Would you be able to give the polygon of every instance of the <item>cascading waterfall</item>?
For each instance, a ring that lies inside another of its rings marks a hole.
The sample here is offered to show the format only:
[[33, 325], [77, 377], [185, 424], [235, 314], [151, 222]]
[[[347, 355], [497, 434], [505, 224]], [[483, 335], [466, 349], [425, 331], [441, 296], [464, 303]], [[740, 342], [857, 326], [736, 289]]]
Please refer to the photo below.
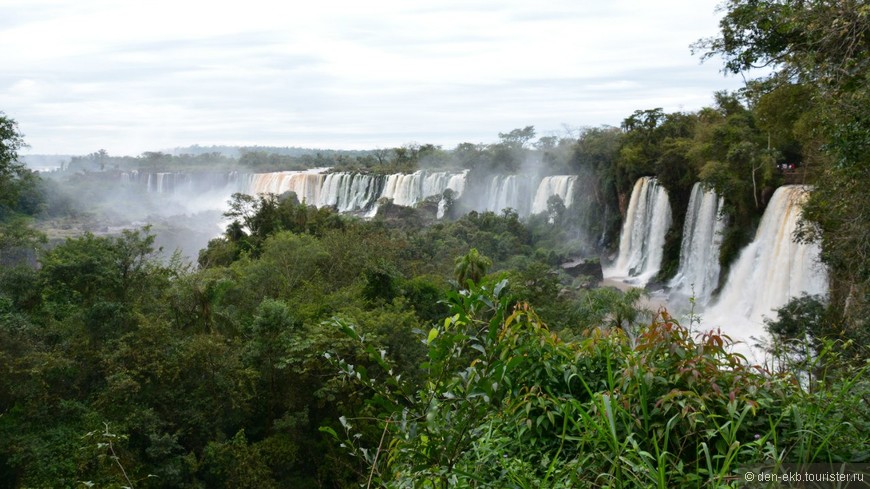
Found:
[[573, 202], [573, 189], [577, 176], [562, 176], [552, 176], [544, 177], [539, 184], [532, 203], [531, 209], [531, 213], [535, 214], [548, 211], [548, 199], [553, 196], [559, 196], [566, 207], [570, 207]]
[[300, 201], [313, 205], [320, 204], [321, 189], [326, 176], [323, 172], [326, 169], [312, 169], [304, 171], [292, 171], [252, 174], [248, 185], [247, 192], [253, 194], [273, 193], [278, 195], [290, 191], [294, 192]]
[[207, 192], [230, 192], [241, 191], [245, 190], [238, 171], [185, 173], [186, 172], [141, 172], [137, 170], [120, 173], [120, 184], [125, 185], [141, 185], [147, 193], [175, 194], [179, 197], [189, 198], [196, 194]]
[[327, 174], [321, 190], [322, 199], [316, 205], [321, 206], [334, 206], [341, 212], [351, 212], [369, 209], [376, 201], [383, 191], [383, 179], [377, 176], [363, 174], [342, 172]]
[[632, 283], [643, 286], [660, 270], [662, 260], [665, 235], [671, 224], [671, 211], [667, 192], [653, 177], [642, 177], [636, 183], [633, 189], [620, 239], [619, 256], [612, 266], [605, 270], [605, 276], [628, 279]]
[[158, 172], [147, 174], [147, 191], [159, 193], [175, 193], [176, 190], [181, 188], [184, 184], [189, 182], [190, 179], [188, 174], [179, 172]]
[[495, 175], [490, 178], [489, 183], [486, 187], [486, 194], [478, 202], [477, 209], [481, 211], [490, 211], [498, 213], [505, 209], [510, 208], [514, 210], [522, 217], [547, 211], [547, 201], [551, 196], [558, 195], [567, 208], [573, 204], [574, 185], [578, 177], [571, 175], [548, 176], [543, 178], [536, 185], [536, 180], [518, 175]]
[[522, 180], [516, 175], [495, 175], [491, 177], [484, 199], [481, 199], [483, 205], [478, 209], [484, 211], [490, 211], [498, 213], [507, 208], [513, 209], [521, 215], [526, 215], [528, 212], [527, 195], [528, 180]]
[[444, 191], [449, 188], [458, 194], [463, 193], [466, 173], [432, 172], [422, 170], [411, 174], [392, 174], [387, 176], [383, 191], [380, 197], [392, 199], [394, 204], [402, 206], [412, 206], [428, 197], [442, 195]]
[[[166, 193], [171, 192], [171, 189], [174, 188], [174, 175], [171, 173], [162, 172], [155, 175], [156, 179], [156, 193]], [[166, 185], [167, 181], [172, 183]]]
[[[371, 217], [377, 212], [377, 202], [382, 198], [391, 199], [395, 205], [413, 206], [429, 197], [442, 196], [447, 188], [454, 192], [453, 198], [460, 198], [465, 191], [469, 171], [434, 171], [422, 170], [409, 174], [371, 175], [362, 173], [342, 172], [328, 173], [329, 168], [317, 168], [303, 171], [289, 171], [249, 174], [229, 173], [195, 174], [162, 172], [144, 173], [131, 172], [121, 174], [121, 182], [140, 182], [148, 192], [185, 194], [220, 191], [228, 194], [236, 191], [251, 194], [295, 192], [299, 200], [318, 207], [332, 206], [341, 212], [358, 212]], [[538, 180], [517, 175], [495, 175], [471, 206], [481, 211], [499, 212], [510, 207], [523, 217], [547, 210], [547, 200], [555, 194], [561, 197], [567, 208], [573, 204], [574, 185], [578, 177], [570, 175], [550, 176]], [[438, 203], [437, 218], [443, 217], [448, 202], [443, 198]]]
[[669, 284], [673, 298], [686, 298], [694, 295], [697, 304], [702, 307], [709, 302], [712, 293], [718, 283], [720, 270], [719, 259], [723, 231], [726, 222], [722, 210], [724, 199], [711, 190], [705, 189], [699, 181], [693, 186], [686, 215], [683, 231], [678, 272]]
[[412, 205], [418, 201], [423, 192], [420, 172], [416, 172], [412, 174], [394, 174], [386, 176], [386, 182], [381, 197], [392, 199], [393, 203], [397, 205], [406, 206]]
[[437, 220], [443, 218], [447, 210], [448, 204], [448, 199], [444, 194], [448, 188], [453, 191], [453, 195], [450, 199], [454, 199], [460, 196], [464, 193], [467, 179], [468, 170], [464, 170], [462, 173], [450, 175], [445, 183], [445, 190], [441, 193], [442, 197], [438, 204], [436, 216]]
[[422, 170], [411, 174], [371, 175], [343, 172], [325, 173], [326, 169], [311, 169], [313, 170], [266, 173], [251, 175], [246, 191], [253, 194], [264, 193], [280, 194], [289, 191], [295, 192], [300, 200], [317, 207], [334, 206], [341, 212], [366, 211], [367, 215], [374, 215], [377, 210], [377, 201], [382, 198], [391, 199], [395, 205], [412, 206], [429, 197], [442, 195], [445, 190], [450, 189], [460, 196], [464, 190], [467, 171], [459, 172], [433, 172]]
[[120, 176], [122, 185], [128, 185], [133, 182], [138, 180], [138, 171], [134, 170], [130, 172], [122, 172]]
[[775, 317], [774, 309], [781, 307], [791, 298], [805, 293], [813, 295], [825, 295], [827, 291], [827, 274], [819, 261], [820, 249], [816, 243], [796, 243], [793, 238], [801, 215], [801, 208], [810, 190], [808, 186], [790, 185], [779, 187], [773, 195], [764, 213], [754, 239], [742, 252], [732, 267], [718, 300], [706, 313], [705, 325], [718, 327], [736, 339], [746, 340], [752, 336], [762, 334], [763, 316]]

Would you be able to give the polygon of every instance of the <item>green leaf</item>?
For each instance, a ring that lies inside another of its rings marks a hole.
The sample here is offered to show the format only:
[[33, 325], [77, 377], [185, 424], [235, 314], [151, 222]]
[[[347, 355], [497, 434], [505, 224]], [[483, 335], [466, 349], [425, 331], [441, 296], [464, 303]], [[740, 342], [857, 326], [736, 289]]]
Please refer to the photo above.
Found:
[[338, 440], [338, 436], [336, 432], [331, 428], [327, 426], [322, 426], [320, 427], [319, 428], [319, 432], [326, 433], [333, 437], [334, 439]]
[[433, 328], [429, 331], [428, 336], [427, 343], [431, 343], [434, 339], [436, 339], [439, 333], [437, 329]]

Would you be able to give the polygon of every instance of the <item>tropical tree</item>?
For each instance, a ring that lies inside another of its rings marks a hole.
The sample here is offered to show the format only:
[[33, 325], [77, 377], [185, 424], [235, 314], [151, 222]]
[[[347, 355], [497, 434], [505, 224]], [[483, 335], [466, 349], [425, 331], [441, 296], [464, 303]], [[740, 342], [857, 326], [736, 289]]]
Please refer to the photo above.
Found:
[[492, 266], [492, 261], [484, 255], [480, 254], [476, 248], [472, 248], [467, 254], [457, 258], [455, 261], [454, 274], [457, 281], [464, 289], [468, 281], [470, 281], [475, 284], [479, 283], [486, 274], [487, 270]]
[[502, 144], [512, 148], [524, 148], [528, 142], [534, 138], [535, 134], [534, 126], [527, 126], [521, 129], [514, 129], [507, 133], [499, 133], [498, 135]]
[[612, 287], [605, 287], [588, 291], [577, 305], [577, 312], [581, 320], [581, 325], [585, 327], [605, 326], [609, 328], [621, 328], [632, 338], [641, 323], [647, 321], [653, 312], [642, 307], [642, 299], [649, 296], [644, 289], [632, 288], [625, 292]]

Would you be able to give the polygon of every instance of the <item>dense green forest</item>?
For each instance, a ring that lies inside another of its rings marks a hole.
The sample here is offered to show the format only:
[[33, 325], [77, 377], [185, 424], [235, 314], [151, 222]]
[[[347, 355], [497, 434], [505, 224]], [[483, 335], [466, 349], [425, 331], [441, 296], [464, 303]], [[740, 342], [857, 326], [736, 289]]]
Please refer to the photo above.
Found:
[[[0, 487], [517, 487], [739, 487], [741, 472], [756, 466], [870, 461], [870, 392], [867, 318], [870, 313], [870, 111], [870, 7], [859, 2], [728, 0], [719, 36], [694, 45], [704, 57], [720, 57], [734, 74], [765, 65], [770, 75], [749, 82], [741, 93], [715, 93], [715, 104], [700, 111], [668, 113], [656, 108], [629, 113], [620, 127], [587, 128], [569, 137], [538, 136], [533, 126], [507, 131], [493, 144], [462, 143], [451, 150], [425, 144], [360, 152], [303, 153], [251, 147], [232, 157], [216, 151], [113, 157], [102, 151], [72, 159], [61, 173], [44, 179], [19, 162], [25, 141], [12, 115], [0, 114]], [[597, 288], [596, 276], [570, 274], [559, 265], [581, 253], [609, 253], [617, 244], [620, 219], [636, 178], [654, 174], [668, 191], [675, 223], [666, 239], [660, 281], [675, 274], [691, 185], [703, 181], [724, 197], [729, 217], [719, 262], [727, 269], [750, 238], [775, 187], [793, 183], [813, 185], [799, 239], [819, 242], [831, 282], [828, 298], [798, 297], [767, 322], [773, 340], [767, 364], [754, 366], [729, 349], [729, 337], [703, 330], [696, 321], [642, 308], [643, 291]], [[324, 167], [365, 172], [406, 172], [425, 168], [470, 169], [470, 176], [518, 172], [529, 161], [537, 161], [545, 174], [583, 174], [583, 192], [594, 193], [599, 212], [590, 217], [552, 200], [547, 212], [521, 220], [515, 212], [462, 212], [461, 201], [447, 219], [435, 220], [431, 201], [415, 209], [384, 204], [369, 221], [306, 205], [295, 195], [232, 196], [225, 233], [201, 251], [195, 263], [159, 255], [150, 227], [97, 236], [87, 233], [52, 244], [36, 229], [47, 220], [73, 219], [88, 210], [72, 197], [87, 190], [88, 203], [99, 205], [100, 176], [108, 172], [240, 169], [259, 171]], [[605, 238], [580, 242], [578, 229]]]

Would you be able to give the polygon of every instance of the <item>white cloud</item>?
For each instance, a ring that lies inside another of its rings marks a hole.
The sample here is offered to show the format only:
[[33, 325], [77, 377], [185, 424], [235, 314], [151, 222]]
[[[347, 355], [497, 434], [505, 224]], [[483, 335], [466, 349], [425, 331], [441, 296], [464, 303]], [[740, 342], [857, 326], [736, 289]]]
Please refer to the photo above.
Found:
[[492, 141], [498, 132], [534, 123], [541, 133], [568, 125], [616, 124], [634, 110], [661, 106], [667, 110], [694, 109], [710, 102], [714, 90], [737, 87], [738, 80], [722, 78], [715, 63], [700, 65], [687, 49], [691, 41], [716, 34], [715, 0], [647, 2], [634, 0], [602, 1], [550, 1], [543, 5], [520, 1], [324, 1], [312, 2], [155, 0], [151, 2], [0, 0], [0, 66], [0, 109], [18, 121], [34, 153], [87, 153], [103, 147], [114, 153], [133, 154], [174, 145], [223, 143], [365, 147], [396, 145], [413, 140], [450, 146], [461, 141]]

